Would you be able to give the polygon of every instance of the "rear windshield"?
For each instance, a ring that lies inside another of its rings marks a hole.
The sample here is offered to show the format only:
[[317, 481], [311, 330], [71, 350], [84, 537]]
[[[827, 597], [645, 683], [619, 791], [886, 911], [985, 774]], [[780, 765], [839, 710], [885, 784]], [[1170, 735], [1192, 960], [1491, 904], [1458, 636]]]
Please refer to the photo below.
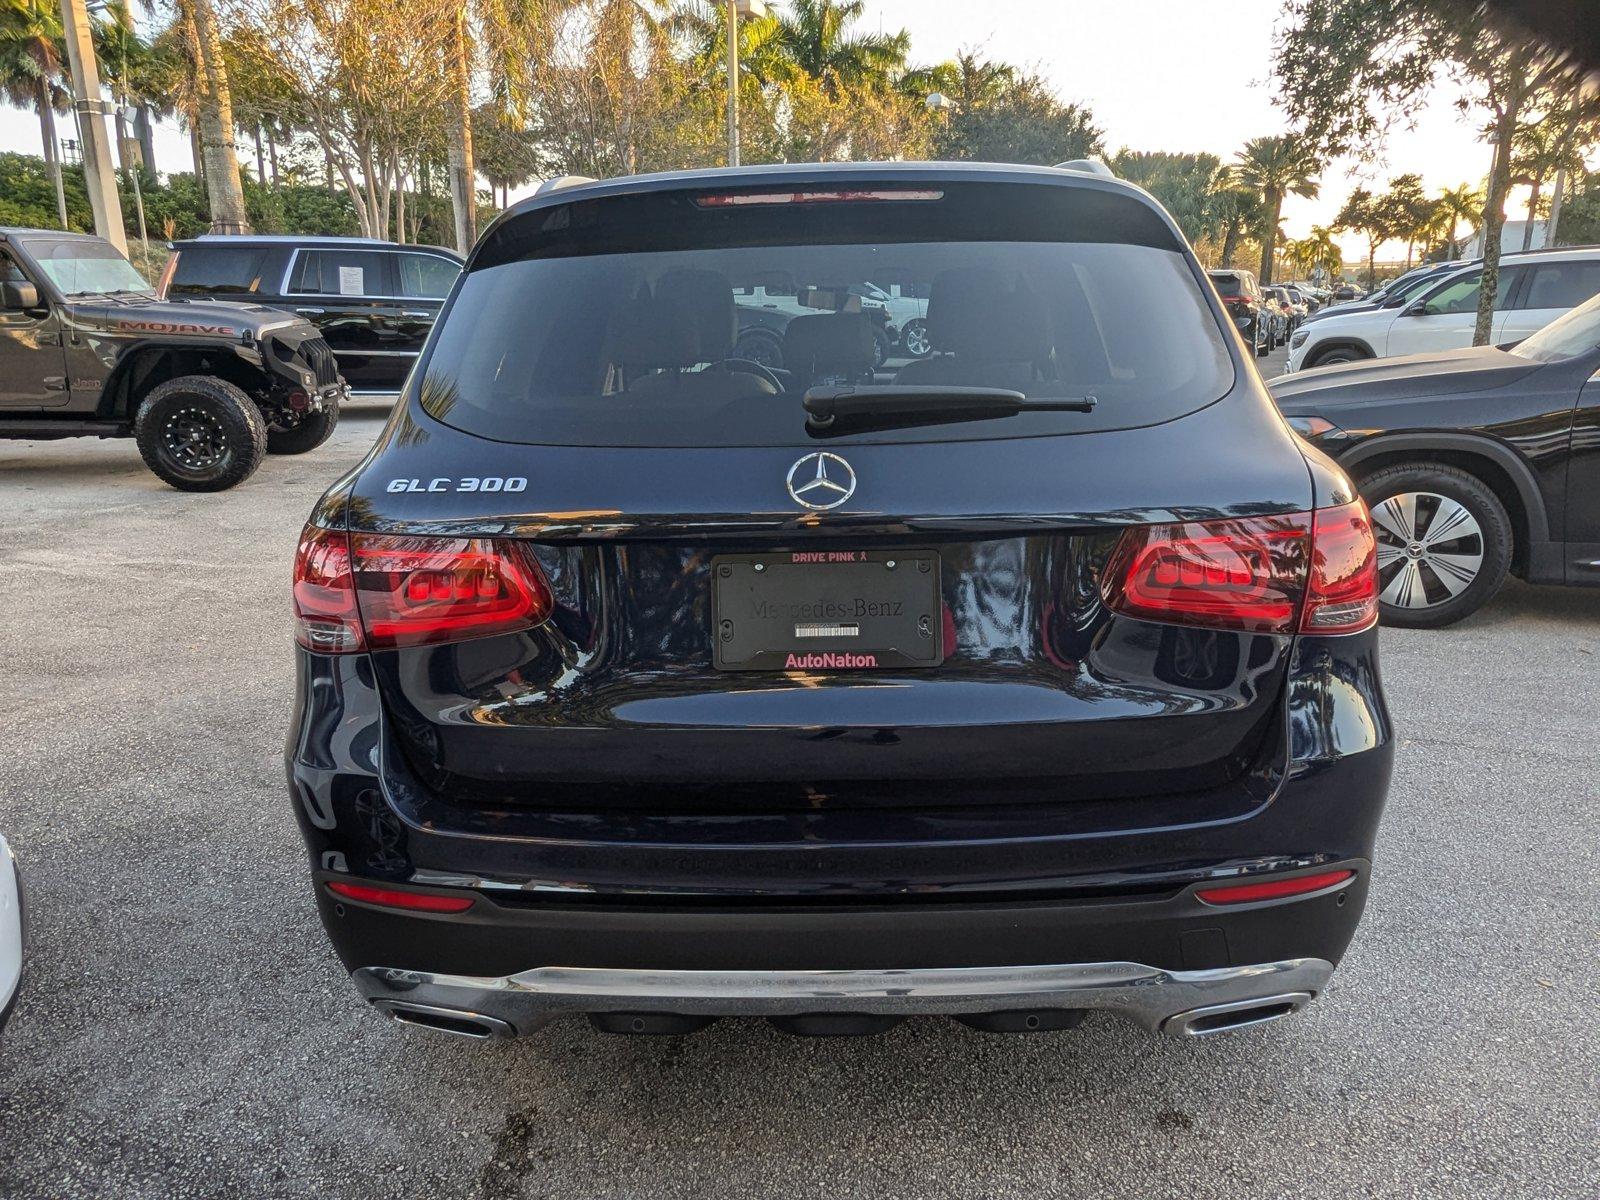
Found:
[[1210, 277], [1218, 293], [1225, 296], [1236, 296], [1242, 294], [1242, 282], [1239, 277], [1231, 274], [1221, 275], [1214, 274]]
[[1093, 413], [1030, 413], [981, 421], [860, 433], [848, 441], [922, 440], [1039, 435], [1141, 425], [1173, 418], [1215, 401], [1235, 378], [1223, 334], [1206, 304], [1184, 249], [1161, 220], [1138, 200], [1088, 189], [962, 184], [904, 194], [903, 184], [859, 200], [740, 199], [675, 192], [589, 200], [531, 213], [491, 234], [441, 324], [421, 375], [421, 405], [444, 423], [496, 440], [563, 445], [691, 446], [784, 444], [807, 440], [801, 401], [808, 388], [855, 383], [927, 390], [953, 386], [1007, 388], [1034, 398], [1095, 397]]
[[263, 290], [262, 272], [269, 255], [268, 248], [257, 246], [191, 246], [180, 249], [168, 288], [168, 295], [208, 295], [226, 293], [256, 293]]

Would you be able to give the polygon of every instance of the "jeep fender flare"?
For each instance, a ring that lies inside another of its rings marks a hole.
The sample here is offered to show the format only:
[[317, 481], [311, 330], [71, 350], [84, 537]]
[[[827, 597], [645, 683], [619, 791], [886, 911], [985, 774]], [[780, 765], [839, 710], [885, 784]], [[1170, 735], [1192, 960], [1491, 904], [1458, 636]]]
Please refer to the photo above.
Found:
[[266, 377], [273, 375], [258, 344], [218, 340], [214, 342], [171, 340], [153, 337], [141, 339], [123, 346], [102, 385], [101, 415], [111, 415], [117, 406], [125, 403], [127, 419], [135, 417], [138, 405], [132, 391], [132, 378], [134, 367], [149, 357], [168, 354], [193, 355], [208, 353], [230, 355]]
[[1511, 447], [1490, 437], [1456, 432], [1380, 434], [1363, 440], [1339, 457], [1339, 464], [1353, 475], [1359, 475], [1359, 465], [1376, 457], [1409, 452], [1447, 452], [1478, 457], [1494, 464], [1507, 476], [1516, 490], [1527, 518], [1528, 536], [1531, 543], [1547, 542], [1550, 538], [1548, 517], [1544, 498], [1531, 469], [1523, 458]]

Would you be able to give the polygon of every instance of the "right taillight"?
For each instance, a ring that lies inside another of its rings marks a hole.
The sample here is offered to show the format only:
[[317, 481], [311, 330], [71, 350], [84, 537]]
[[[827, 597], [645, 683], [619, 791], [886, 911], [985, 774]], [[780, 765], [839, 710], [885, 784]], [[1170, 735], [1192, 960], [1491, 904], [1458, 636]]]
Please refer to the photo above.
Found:
[[1103, 577], [1103, 592], [1107, 605], [1117, 612], [1152, 621], [1265, 633], [1345, 633], [1367, 628], [1376, 618], [1375, 543], [1364, 506], [1358, 503], [1330, 509], [1262, 517], [1130, 527], [1109, 558]]
[[1375, 537], [1365, 503], [1359, 500], [1350, 504], [1316, 511], [1313, 515], [1313, 542], [1308, 585], [1301, 630], [1308, 633], [1345, 633], [1363, 630], [1376, 623], [1378, 612], [1378, 590]]
[[495, 539], [438, 538], [429, 536], [352, 534], [307, 525], [296, 558], [294, 593], [297, 641], [308, 648], [328, 654], [421, 645], [521, 631], [548, 619], [554, 603], [547, 583], [525, 546]]

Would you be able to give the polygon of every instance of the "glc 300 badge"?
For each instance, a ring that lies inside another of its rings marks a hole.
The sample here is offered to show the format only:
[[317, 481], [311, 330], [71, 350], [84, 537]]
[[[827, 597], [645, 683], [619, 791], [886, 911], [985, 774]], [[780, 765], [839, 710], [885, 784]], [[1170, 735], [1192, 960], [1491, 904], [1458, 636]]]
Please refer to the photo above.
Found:
[[795, 502], [806, 508], [818, 511], [833, 509], [846, 502], [856, 489], [856, 476], [850, 464], [839, 455], [829, 452], [816, 452], [800, 458], [790, 469], [786, 479], [787, 490]]

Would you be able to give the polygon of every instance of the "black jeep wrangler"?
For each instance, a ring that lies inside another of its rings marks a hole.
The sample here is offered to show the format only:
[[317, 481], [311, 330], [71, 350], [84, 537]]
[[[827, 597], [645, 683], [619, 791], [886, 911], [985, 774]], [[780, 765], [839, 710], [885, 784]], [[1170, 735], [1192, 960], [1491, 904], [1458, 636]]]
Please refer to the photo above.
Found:
[[311, 323], [278, 310], [253, 305], [160, 301], [127, 259], [102, 239], [63, 232], [0, 228], [0, 438], [46, 439], [73, 436], [134, 437], [149, 469], [172, 486], [187, 491], [224, 491], [252, 475], [266, 453], [300, 454], [320, 446], [332, 434], [347, 390], [330, 349]]

